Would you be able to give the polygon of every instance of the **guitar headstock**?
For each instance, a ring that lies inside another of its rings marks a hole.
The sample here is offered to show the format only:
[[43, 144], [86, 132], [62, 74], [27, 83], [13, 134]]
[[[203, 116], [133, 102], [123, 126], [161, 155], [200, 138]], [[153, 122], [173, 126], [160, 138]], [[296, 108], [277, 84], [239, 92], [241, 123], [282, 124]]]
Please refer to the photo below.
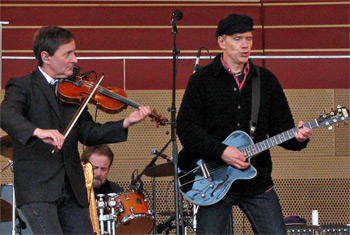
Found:
[[93, 181], [93, 167], [91, 163], [89, 162], [85, 163], [83, 165], [85, 180], [86, 188], [89, 190], [91, 190]]
[[151, 114], [150, 116], [152, 117], [151, 122], [156, 122], [157, 129], [161, 124], [161, 126], [165, 126], [167, 124], [168, 120], [166, 117], [162, 117], [162, 115], [157, 113], [156, 109], [153, 109]]
[[321, 126], [330, 126], [335, 123], [341, 122], [349, 119], [349, 113], [350, 115], [349, 109], [345, 108], [347, 107], [338, 106], [336, 110], [333, 110], [320, 116], [317, 120], [318, 125]]

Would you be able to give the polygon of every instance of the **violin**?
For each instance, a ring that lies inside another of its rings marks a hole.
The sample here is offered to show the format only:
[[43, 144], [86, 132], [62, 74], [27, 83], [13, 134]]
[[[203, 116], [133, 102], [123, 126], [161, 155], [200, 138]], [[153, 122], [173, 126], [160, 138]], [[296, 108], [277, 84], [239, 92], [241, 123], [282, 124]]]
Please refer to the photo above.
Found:
[[[131, 100], [127, 99], [127, 95], [124, 90], [114, 87], [103, 87], [99, 85], [98, 86], [95, 92], [89, 100], [89, 103], [96, 105], [97, 108], [107, 113], [114, 114], [118, 113], [126, 109], [128, 105], [138, 109], [141, 105]], [[60, 80], [57, 86], [57, 94], [60, 100], [64, 102], [75, 104], [81, 104], [86, 97], [89, 95], [96, 84], [89, 76], [88, 74], [78, 74], [73, 77], [67, 78]], [[156, 109], [153, 109], [151, 114], [149, 116], [151, 120], [157, 122], [156, 126], [159, 127], [159, 125], [166, 125], [168, 119], [157, 113]]]

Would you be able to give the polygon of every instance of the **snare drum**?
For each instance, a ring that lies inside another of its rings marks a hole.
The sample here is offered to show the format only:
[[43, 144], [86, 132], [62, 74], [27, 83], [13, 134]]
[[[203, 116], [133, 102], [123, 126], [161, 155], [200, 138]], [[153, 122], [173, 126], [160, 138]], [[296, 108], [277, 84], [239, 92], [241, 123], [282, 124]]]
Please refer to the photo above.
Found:
[[115, 233], [118, 234], [146, 234], [150, 232], [154, 226], [154, 222], [153, 217], [151, 213], [148, 209], [147, 204], [143, 196], [135, 192], [130, 192], [128, 193], [118, 194], [116, 200], [121, 202], [121, 208], [119, 208], [119, 212], [117, 216], [116, 226]]

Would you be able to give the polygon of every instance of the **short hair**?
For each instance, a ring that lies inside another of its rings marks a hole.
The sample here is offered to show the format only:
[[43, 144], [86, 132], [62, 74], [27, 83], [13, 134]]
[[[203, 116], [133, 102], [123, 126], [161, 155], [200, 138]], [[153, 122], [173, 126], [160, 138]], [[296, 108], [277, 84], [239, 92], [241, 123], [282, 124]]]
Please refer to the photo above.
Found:
[[114, 156], [113, 152], [112, 151], [108, 145], [97, 145], [99, 146], [94, 146], [86, 147], [81, 157], [81, 161], [85, 163], [89, 162], [90, 160], [91, 155], [95, 153], [99, 153], [99, 154], [107, 156], [109, 158], [110, 162], [109, 166], [111, 166], [113, 162]]
[[35, 57], [38, 61], [38, 66], [42, 66], [43, 62], [41, 58], [41, 52], [44, 51], [48, 52], [50, 56], [54, 55], [55, 51], [62, 45], [66, 44], [70, 42], [74, 39], [74, 34], [69, 31], [63, 28], [55, 26], [46, 26], [41, 28], [35, 33], [34, 37], [33, 46], [33, 50]]

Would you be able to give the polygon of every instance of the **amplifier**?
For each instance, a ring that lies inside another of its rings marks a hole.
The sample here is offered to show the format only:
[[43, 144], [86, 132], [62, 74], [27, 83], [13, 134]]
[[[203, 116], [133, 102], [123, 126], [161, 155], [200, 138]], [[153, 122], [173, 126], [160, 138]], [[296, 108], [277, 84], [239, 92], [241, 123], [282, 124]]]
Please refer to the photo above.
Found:
[[321, 231], [323, 235], [338, 234], [350, 234], [350, 226], [342, 225], [322, 225], [321, 230]]
[[319, 235], [321, 234], [321, 230], [320, 226], [313, 226], [295, 225], [290, 225], [285, 227], [287, 227], [287, 235]]
[[328, 235], [339, 234], [350, 235], [350, 226], [344, 225], [332, 225], [312, 226], [306, 226], [300, 225], [296, 226], [294, 225], [290, 225], [288, 226], [287, 227], [287, 235], [308, 235], [306, 234], [315, 235]]

